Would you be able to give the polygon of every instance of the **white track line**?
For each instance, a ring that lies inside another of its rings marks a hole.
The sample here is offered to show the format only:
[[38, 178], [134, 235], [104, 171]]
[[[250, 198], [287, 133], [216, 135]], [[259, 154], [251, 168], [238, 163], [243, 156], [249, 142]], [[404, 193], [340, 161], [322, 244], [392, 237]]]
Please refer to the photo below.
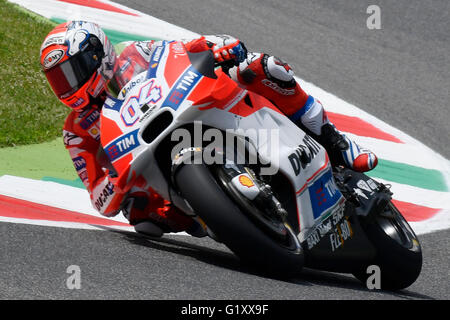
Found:
[[64, 228], [75, 229], [96, 230], [100, 230], [104, 231], [113, 229], [123, 231], [129, 231], [134, 232], [134, 227], [108, 226], [97, 226], [84, 223], [80, 223], [59, 221], [40, 220], [32, 219], [14, 218], [8, 217], [4, 217], [0, 216], [0, 222], [5, 222], [19, 224], [25, 224], [52, 227]]
[[27, 201], [76, 212], [85, 214], [101, 218], [111, 219], [119, 222], [128, 223], [127, 219], [121, 214], [111, 218], [107, 218], [103, 216], [92, 207], [89, 195], [87, 190], [60, 184], [55, 182], [35, 180], [26, 178], [5, 175], [0, 177], [0, 194], [11, 197]]
[[81, 6], [64, 2], [51, 0], [8, 0], [22, 6], [46, 18], [60, 18], [68, 20], [79, 20], [92, 21], [97, 23], [103, 27], [135, 35], [139, 35], [151, 38], [177, 39], [197, 37], [199, 35], [188, 30], [174, 25], [162, 20], [139, 12], [133, 9], [107, 1], [102, 1], [140, 16], [131, 16], [120, 13], [107, 11], [99, 9]]

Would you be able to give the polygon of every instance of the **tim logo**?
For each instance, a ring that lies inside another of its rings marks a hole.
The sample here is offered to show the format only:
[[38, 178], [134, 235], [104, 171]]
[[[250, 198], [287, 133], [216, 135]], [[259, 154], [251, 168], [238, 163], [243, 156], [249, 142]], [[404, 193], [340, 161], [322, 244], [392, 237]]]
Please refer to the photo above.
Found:
[[124, 137], [123, 140], [117, 142], [117, 146], [119, 150], [119, 152], [123, 152], [128, 150], [137, 144], [136, 143], [136, 142], [133, 135], [128, 137]]
[[201, 74], [191, 66], [185, 71], [178, 81], [174, 84], [173, 89], [169, 92], [168, 96], [162, 104], [165, 107], [169, 107], [173, 109], [173, 110], [177, 110], [180, 105], [201, 78]]
[[77, 172], [80, 171], [86, 167], [86, 162], [84, 158], [80, 157], [77, 157], [72, 159], [75, 166]]
[[137, 138], [137, 134], [138, 130], [129, 133], [117, 139], [105, 148], [109, 157], [111, 161], [114, 161], [126, 154], [130, 152], [139, 146], [139, 142]]

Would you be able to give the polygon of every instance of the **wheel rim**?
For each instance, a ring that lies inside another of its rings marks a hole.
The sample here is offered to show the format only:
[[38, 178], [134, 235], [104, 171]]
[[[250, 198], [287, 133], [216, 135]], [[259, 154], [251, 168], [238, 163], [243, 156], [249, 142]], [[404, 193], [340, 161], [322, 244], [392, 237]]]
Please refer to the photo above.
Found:
[[248, 218], [261, 227], [261, 229], [281, 246], [292, 251], [300, 251], [301, 246], [295, 234], [287, 222], [274, 219], [273, 215], [269, 216], [262, 211], [255, 207], [253, 203], [244, 196], [233, 186], [229, 177], [219, 167], [216, 171], [216, 176], [224, 190], [229, 194], [236, 204], [241, 208], [243, 212]]

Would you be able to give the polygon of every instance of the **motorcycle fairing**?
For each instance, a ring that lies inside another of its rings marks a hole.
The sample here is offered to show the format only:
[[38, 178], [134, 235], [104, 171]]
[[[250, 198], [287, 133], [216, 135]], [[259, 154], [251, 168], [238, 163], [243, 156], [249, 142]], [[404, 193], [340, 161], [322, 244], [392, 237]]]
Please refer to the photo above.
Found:
[[[148, 72], [136, 76], [126, 85], [117, 99], [109, 97], [102, 110], [101, 129], [101, 142], [119, 176], [119, 180], [125, 185], [134, 176], [141, 175], [152, 188], [167, 200], [171, 197], [169, 185], [156, 162], [154, 153], [159, 143], [175, 129], [186, 124], [200, 121], [205, 125], [223, 130], [250, 130], [263, 129], [276, 135], [275, 140], [269, 135], [258, 137], [248, 137], [262, 158], [273, 165], [276, 170], [287, 177], [296, 191], [297, 209], [297, 218], [301, 232], [299, 236], [300, 240], [304, 239], [310, 229], [341, 204], [342, 196], [335, 184], [325, 149], [316, 143], [277, 109], [274, 105], [264, 98], [240, 87], [218, 68], [215, 72], [216, 79], [205, 76], [195, 69], [189, 60], [189, 56], [181, 42], [164, 42], [153, 51]], [[171, 113], [173, 120], [153, 141], [147, 143], [142, 136], [146, 127], [152, 125], [152, 121], [165, 112]], [[301, 158], [300, 166], [293, 166], [292, 159], [297, 156]]]

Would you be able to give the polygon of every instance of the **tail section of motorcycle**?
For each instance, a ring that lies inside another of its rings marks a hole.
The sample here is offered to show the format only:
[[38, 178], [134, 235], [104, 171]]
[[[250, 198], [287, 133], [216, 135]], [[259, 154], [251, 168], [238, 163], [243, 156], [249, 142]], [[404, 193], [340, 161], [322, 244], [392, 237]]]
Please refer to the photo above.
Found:
[[380, 271], [381, 289], [392, 290], [399, 290], [408, 287], [416, 281], [420, 274], [422, 266], [422, 251], [418, 238], [401, 213], [392, 202], [392, 193], [387, 186], [376, 181], [364, 174], [341, 168], [336, 170], [335, 177], [341, 190], [346, 197], [349, 206], [353, 206], [356, 218], [365, 236], [370, 241], [370, 247], [374, 249], [374, 253], [370, 259], [365, 261], [357, 268], [351, 267], [351, 273], [365, 284], [371, 274], [367, 268], [375, 265]]

